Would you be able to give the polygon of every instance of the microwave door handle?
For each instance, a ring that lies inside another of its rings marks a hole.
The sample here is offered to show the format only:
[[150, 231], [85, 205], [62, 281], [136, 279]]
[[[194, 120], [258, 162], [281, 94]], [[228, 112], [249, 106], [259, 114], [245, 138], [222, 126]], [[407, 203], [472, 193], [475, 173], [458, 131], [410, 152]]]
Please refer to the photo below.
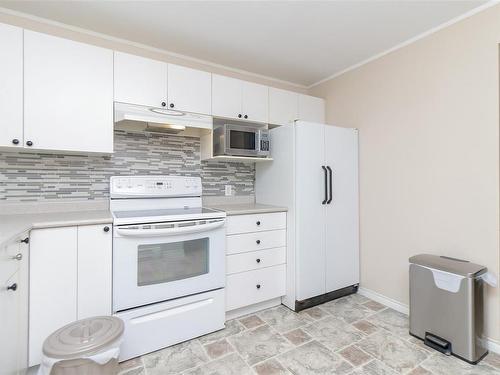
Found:
[[324, 166], [322, 166], [322, 168], [324, 172], [324, 200], [322, 201], [322, 205], [324, 205], [327, 203], [328, 197], [328, 185], [327, 178], [328, 180], [327, 174], [328, 176], [327, 168]]
[[221, 220], [216, 222], [205, 224], [196, 225], [183, 227], [165, 228], [161, 229], [140, 229], [122, 228], [118, 227], [114, 229], [115, 233], [123, 236], [132, 237], [142, 237], [163, 236], [167, 236], [181, 234], [194, 233], [198, 233], [214, 229], [222, 226], [225, 224], [225, 220]]

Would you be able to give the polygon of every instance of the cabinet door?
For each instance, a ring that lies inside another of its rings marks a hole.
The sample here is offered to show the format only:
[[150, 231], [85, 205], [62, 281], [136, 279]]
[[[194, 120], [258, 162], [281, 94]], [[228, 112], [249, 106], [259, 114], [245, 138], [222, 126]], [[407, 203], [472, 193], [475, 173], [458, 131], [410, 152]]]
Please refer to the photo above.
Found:
[[[10, 375], [16, 375], [20, 369], [19, 356], [19, 350], [23, 350], [19, 346], [21, 339], [19, 329], [21, 322], [20, 310], [21, 304], [20, 294], [18, 289], [12, 289], [14, 285], [18, 286], [20, 281], [19, 278], [19, 272], [15, 272], [14, 274], [7, 278], [0, 280], [0, 319], [1, 324], [0, 345], [0, 352], [1, 374]], [[12, 288], [7, 290], [7, 287]]]
[[228, 77], [212, 74], [212, 115], [217, 116], [238, 119], [242, 114], [242, 81], [240, 80]]
[[63, 228], [37, 229], [32, 231], [30, 237], [30, 275], [29, 304], [30, 308], [29, 317], [29, 366], [40, 364], [43, 341], [58, 328], [76, 320], [77, 316], [77, 227], [65, 227]]
[[[88, 226], [78, 226], [78, 276], [77, 307], [78, 305], [77, 318], [80, 319], [102, 315], [111, 315], [112, 289], [112, 238], [111, 225], [88, 225]], [[107, 226], [108, 230], [104, 230]]]
[[296, 144], [296, 214], [297, 233], [296, 250], [297, 288], [296, 299], [301, 300], [326, 293], [325, 292], [325, 206], [323, 202], [325, 198], [325, 176], [322, 168], [325, 164], [324, 155], [324, 125], [312, 123], [296, 122]]
[[269, 123], [279, 125], [289, 125], [298, 118], [298, 94], [293, 92], [274, 88], [269, 88]]
[[168, 107], [174, 109], [189, 112], [204, 114], [211, 114], [211, 74], [207, 72], [191, 69], [176, 65], [168, 64]]
[[357, 130], [325, 125], [325, 143], [326, 163], [332, 170], [332, 202], [326, 206], [326, 292], [332, 291], [359, 283], [359, 219], [358, 214], [359, 210], [358, 203], [358, 137]]
[[0, 146], [4, 146], [23, 147], [23, 29], [5, 24], [0, 24], [0, 59], [1, 63], [0, 76], [0, 119], [1, 124], [0, 133]]
[[248, 82], [242, 82], [242, 111], [243, 117], [249, 121], [254, 121], [266, 123], [268, 122], [269, 112], [269, 104], [268, 87], [261, 85]]
[[24, 140], [28, 146], [36, 149], [70, 151], [112, 153], [113, 147], [113, 51], [48, 35], [24, 30]]
[[325, 104], [323, 99], [307, 95], [299, 94], [298, 114], [298, 118], [303, 121], [306, 121], [320, 123], [325, 123]]
[[156, 107], [162, 107], [162, 102], [167, 102], [167, 63], [142, 57], [119, 52], [114, 52], [114, 99], [118, 102]]

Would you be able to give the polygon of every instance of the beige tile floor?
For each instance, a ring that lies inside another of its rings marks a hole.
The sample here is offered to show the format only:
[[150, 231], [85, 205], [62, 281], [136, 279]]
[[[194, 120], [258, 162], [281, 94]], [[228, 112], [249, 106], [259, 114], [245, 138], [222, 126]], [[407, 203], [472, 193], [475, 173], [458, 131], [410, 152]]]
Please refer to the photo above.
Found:
[[406, 374], [417, 375], [459, 375], [463, 374], [476, 375], [500, 374], [500, 355], [489, 354], [479, 365], [474, 366], [453, 357], [449, 357], [428, 348], [408, 334], [408, 317], [360, 295], [351, 295], [304, 311], [298, 314], [282, 306], [269, 309], [241, 318], [229, 321], [223, 330], [128, 361], [121, 364], [122, 375], [244, 375], [248, 374], [269, 375], [309, 375], [331, 374], [374, 375]]

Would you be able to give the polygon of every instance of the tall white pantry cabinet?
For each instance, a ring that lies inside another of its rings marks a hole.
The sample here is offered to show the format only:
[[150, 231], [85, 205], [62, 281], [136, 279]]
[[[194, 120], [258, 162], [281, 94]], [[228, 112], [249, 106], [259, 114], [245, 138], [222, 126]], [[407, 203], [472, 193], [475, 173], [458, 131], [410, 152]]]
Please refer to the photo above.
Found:
[[296, 121], [293, 125], [277, 127], [271, 130], [272, 153], [273, 163], [258, 163], [256, 167], [256, 198], [259, 203], [277, 204], [288, 207], [287, 224], [288, 247], [287, 254], [288, 279], [287, 284], [287, 295], [282, 302], [293, 309], [298, 310], [346, 294], [356, 291], [359, 283], [359, 223], [358, 182], [358, 129], [338, 127], [324, 124]]

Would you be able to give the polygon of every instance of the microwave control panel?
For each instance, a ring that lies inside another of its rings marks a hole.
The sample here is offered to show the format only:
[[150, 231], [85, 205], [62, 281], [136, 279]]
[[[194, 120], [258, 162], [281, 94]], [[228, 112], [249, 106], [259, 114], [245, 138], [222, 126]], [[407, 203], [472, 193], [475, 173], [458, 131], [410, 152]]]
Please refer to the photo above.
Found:
[[270, 150], [270, 145], [269, 134], [266, 130], [265, 132], [261, 131], [260, 134], [260, 151], [269, 152]]

